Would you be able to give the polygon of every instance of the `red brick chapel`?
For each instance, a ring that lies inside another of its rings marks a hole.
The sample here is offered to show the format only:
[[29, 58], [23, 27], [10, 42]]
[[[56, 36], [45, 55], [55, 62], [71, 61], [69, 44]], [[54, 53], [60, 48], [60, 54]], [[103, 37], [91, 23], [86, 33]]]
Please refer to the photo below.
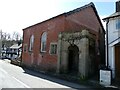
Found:
[[23, 30], [23, 37], [22, 58], [22, 65], [28, 67], [34, 68], [39, 70], [41, 71], [57, 73], [63, 73], [67, 74], [72, 73], [76, 75], [87, 77], [90, 75], [92, 75], [98, 70], [98, 66], [105, 63], [105, 32], [102, 24], [94, 4], [90, 3], [81, 7], [65, 13], [59, 15], [51, 18], [47, 20], [28, 27], [24, 29]]

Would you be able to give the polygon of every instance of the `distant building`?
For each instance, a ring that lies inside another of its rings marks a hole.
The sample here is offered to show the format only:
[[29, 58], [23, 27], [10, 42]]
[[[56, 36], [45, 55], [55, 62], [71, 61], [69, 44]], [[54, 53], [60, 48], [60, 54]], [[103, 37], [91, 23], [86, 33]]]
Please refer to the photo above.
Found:
[[35, 68], [42, 71], [59, 73], [63, 73], [81, 76], [82, 77], [88, 77], [92, 75], [97, 71], [98, 71], [98, 66], [101, 64], [105, 64], [105, 32], [95, 7], [93, 3], [84, 6], [76, 9], [72, 11], [65, 13], [62, 14], [42, 22], [29, 27], [23, 29], [23, 38], [22, 59], [22, 65], [29, 67]]
[[106, 21], [107, 29], [107, 36], [108, 40], [107, 38], [108, 41], [106, 47], [107, 50], [108, 48], [108, 55], [105, 57], [108, 57], [106, 60], [107, 63], [109, 68], [112, 70], [112, 74], [113, 78], [118, 77], [120, 78], [120, 54], [119, 56], [120, 52], [120, 1], [117, 1], [116, 4], [116, 12], [109, 16], [103, 19], [104, 20]]
[[8, 58], [12, 60], [16, 59], [21, 55], [22, 45], [23, 44], [15, 44], [10, 47], [6, 49], [6, 56], [5, 54], [6, 58]]

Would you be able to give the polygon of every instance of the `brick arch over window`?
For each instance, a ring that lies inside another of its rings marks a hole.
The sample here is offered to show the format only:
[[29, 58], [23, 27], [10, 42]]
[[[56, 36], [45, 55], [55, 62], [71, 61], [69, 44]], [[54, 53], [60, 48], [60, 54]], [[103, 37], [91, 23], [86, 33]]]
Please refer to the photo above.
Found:
[[33, 49], [34, 37], [34, 35], [31, 35], [30, 39], [29, 50], [30, 51], [34, 50]]
[[47, 32], [44, 32], [41, 37], [41, 52], [46, 52], [46, 48], [47, 36]]

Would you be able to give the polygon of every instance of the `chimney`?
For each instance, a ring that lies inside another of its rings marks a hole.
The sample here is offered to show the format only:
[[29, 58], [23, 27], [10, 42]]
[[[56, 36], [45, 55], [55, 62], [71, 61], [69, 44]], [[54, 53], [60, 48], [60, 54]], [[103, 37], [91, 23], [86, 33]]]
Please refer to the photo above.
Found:
[[120, 12], [120, 0], [119, 0], [117, 1], [116, 2], [116, 12]]

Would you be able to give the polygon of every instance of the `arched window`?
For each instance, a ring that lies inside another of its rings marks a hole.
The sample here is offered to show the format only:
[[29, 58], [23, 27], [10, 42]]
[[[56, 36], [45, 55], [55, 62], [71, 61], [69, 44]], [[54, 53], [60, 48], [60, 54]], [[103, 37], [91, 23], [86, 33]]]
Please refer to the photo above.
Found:
[[46, 52], [46, 45], [47, 37], [47, 33], [45, 31], [42, 35], [41, 40], [41, 52]]
[[30, 40], [29, 51], [32, 51], [33, 49], [34, 37], [34, 36], [33, 34], [30, 38]]

